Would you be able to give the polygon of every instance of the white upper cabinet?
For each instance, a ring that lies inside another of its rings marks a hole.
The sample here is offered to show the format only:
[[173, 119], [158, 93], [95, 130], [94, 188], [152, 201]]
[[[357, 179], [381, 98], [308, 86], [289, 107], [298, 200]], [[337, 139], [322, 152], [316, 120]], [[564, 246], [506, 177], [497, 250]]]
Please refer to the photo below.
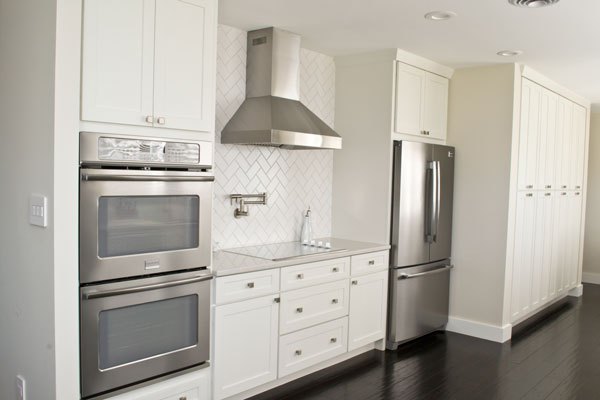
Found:
[[538, 167], [540, 131], [540, 123], [542, 96], [542, 87], [526, 79], [523, 79], [521, 106], [521, 115], [519, 147], [518, 180], [518, 190], [527, 190], [538, 189], [536, 184]]
[[82, 95], [81, 118], [86, 121], [209, 132], [214, 128], [216, 18], [216, 0], [84, 0], [82, 79]]
[[395, 112], [395, 120], [394, 129], [395, 133], [429, 137], [436, 139], [445, 140], [447, 128], [448, 91], [449, 79], [400, 62], [396, 62]]
[[153, 77], [155, 0], [85, 0], [84, 5], [83, 28], [82, 93], [81, 119], [91, 121], [110, 122], [136, 125], [145, 124], [145, 118], [153, 115]]
[[581, 190], [583, 187], [585, 164], [585, 150], [586, 146], [585, 142], [586, 138], [587, 122], [587, 116], [586, 109], [578, 104], [574, 104], [573, 113], [573, 117], [572, 140], [574, 148], [573, 151], [573, 167], [571, 173], [571, 181], [569, 187], [572, 190]]

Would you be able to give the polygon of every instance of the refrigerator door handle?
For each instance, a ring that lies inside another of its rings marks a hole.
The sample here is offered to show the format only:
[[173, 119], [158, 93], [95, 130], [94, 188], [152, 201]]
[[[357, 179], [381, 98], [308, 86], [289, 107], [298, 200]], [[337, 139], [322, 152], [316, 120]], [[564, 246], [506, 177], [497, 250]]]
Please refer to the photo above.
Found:
[[438, 192], [439, 184], [439, 178], [437, 162], [435, 161], [428, 162], [428, 169], [430, 172], [431, 179], [429, 192], [428, 207], [428, 211], [426, 231], [426, 240], [429, 244], [435, 242], [437, 233], [437, 229], [439, 214], [439, 190]]
[[437, 242], [437, 236], [440, 217], [441, 199], [441, 189], [440, 185], [441, 167], [440, 161], [434, 161], [434, 180], [434, 204], [435, 204], [433, 213], [431, 234], [433, 242]]
[[452, 265], [447, 265], [440, 268], [429, 271], [420, 273], [412, 274], [401, 273], [398, 277], [398, 280], [401, 280], [414, 278], [422, 276], [435, 274], [447, 271], [455, 267]]

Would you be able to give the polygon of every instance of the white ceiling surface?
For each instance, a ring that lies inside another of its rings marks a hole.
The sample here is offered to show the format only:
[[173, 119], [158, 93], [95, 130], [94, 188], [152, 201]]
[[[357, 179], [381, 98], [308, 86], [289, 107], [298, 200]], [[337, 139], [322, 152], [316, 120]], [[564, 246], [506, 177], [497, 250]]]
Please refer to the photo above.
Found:
[[[246, 30], [274, 26], [300, 34], [303, 38], [303, 47], [334, 56], [397, 47], [455, 68], [511, 62], [520, 62], [528, 65], [557, 82], [592, 101], [596, 110], [600, 111], [600, 0], [562, 0], [554, 6], [536, 9], [516, 8], [505, 0], [219, 0], [219, 22]], [[455, 11], [459, 16], [447, 21], [432, 21], [424, 19], [424, 14], [436, 10]], [[525, 51], [522, 56], [506, 58], [495, 55], [498, 51], [507, 49]]]

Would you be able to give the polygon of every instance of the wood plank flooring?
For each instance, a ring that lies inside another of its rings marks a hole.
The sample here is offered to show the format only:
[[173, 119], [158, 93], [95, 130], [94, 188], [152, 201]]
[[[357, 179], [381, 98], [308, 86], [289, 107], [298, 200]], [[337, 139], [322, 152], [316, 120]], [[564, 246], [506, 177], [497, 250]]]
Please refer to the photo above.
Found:
[[514, 331], [511, 342], [500, 344], [449, 332], [438, 332], [402, 346], [395, 352], [383, 352], [373, 351], [254, 397], [253, 400], [400, 400], [455, 399], [459, 400], [568, 399], [600, 399], [600, 286], [585, 284], [583, 298], [567, 298], [555, 306], [552, 311], [536, 321], [524, 323]]

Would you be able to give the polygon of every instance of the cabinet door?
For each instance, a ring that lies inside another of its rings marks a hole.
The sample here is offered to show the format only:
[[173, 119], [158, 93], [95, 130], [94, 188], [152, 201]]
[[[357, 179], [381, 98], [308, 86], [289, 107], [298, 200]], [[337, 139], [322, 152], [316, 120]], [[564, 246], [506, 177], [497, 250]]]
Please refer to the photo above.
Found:
[[568, 290], [576, 286], [578, 282], [579, 269], [581, 226], [582, 200], [581, 192], [570, 192], [567, 197], [568, 207], [568, 226], [567, 230], [568, 234], [566, 241], [567, 245], [566, 274], [566, 286]]
[[512, 283], [511, 308], [511, 313], [512, 321], [516, 320], [530, 311], [532, 302], [532, 288], [534, 256], [535, 223], [536, 209], [536, 199], [533, 192], [519, 192], [517, 196], [517, 204], [513, 260]]
[[537, 192], [534, 197], [536, 197], [535, 203], [536, 213], [534, 243], [534, 256], [532, 288], [532, 307], [535, 308], [541, 306], [549, 301], [550, 297], [550, 289], [551, 283], [550, 279], [551, 273], [553, 226], [553, 192], [549, 191], [545, 192]]
[[426, 74], [424, 98], [423, 119], [423, 130], [427, 131], [427, 136], [432, 138], [446, 140], [447, 126], [448, 100], [448, 95], [449, 79], [427, 72]]
[[557, 119], [558, 95], [546, 89], [543, 89], [541, 95], [540, 119], [539, 154], [537, 173], [537, 177], [535, 187], [539, 189], [550, 190], [554, 188], [556, 165], [555, 161], [555, 148], [557, 129], [556, 130]]
[[350, 351], [383, 338], [386, 326], [387, 295], [388, 271], [381, 272], [365, 275], [351, 279], [349, 322], [349, 331], [348, 350]]
[[521, 105], [521, 116], [518, 160], [518, 188], [521, 190], [527, 190], [536, 189], [540, 131], [540, 112], [542, 88], [538, 85], [523, 78]]
[[215, 312], [214, 359], [212, 363], [214, 367], [214, 394], [216, 399], [222, 399], [244, 391], [276, 379], [277, 375], [278, 321], [279, 304], [276, 296], [272, 295], [216, 307]]
[[418, 135], [422, 135], [422, 128], [424, 101], [425, 84], [426, 78], [426, 72], [422, 70], [400, 62], [396, 62], [395, 126], [395, 132], [403, 134]]
[[214, 123], [214, 114], [215, 48], [215, 2], [211, 0], [156, 0], [156, 30], [154, 96], [154, 113], [158, 126], [180, 129], [203, 131], [211, 131]]
[[567, 239], [569, 235], [567, 231], [569, 215], [568, 210], [568, 192], [558, 192], [555, 207], [555, 240], [553, 248], [553, 258], [556, 262], [556, 292], [557, 296], [563, 295], [567, 286], [568, 276], [567, 268], [568, 262], [568, 248]]
[[82, 87], [81, 120], [138, 125], [153, 125], [146, 122], [146, 118], [152, 116], [153, 98], [154, 17], [155, 13], [155, 0], [85, 0], [83, 16]]
[[571, 101], [561, 97], [559, 103], [559, 129], [561, 137], [561, 146], [558, 150], [561, 152], [560, 161], [561, 165], [559, 183], [558, 189], [565, 190], [569, 188], [569, 184], [571, 181], [571, 172], [573, 168], [573, 164], [574, 160], [573, 151], [574, 146], [572, 134], [573, 116], [573, 104]]
[[587, 125], [587, 121], [586, 108], [574, 103], [572, 132], [573, 142], [572, 140], [573, 146], [572, 152], [573, 156], [573, 167], [571, 173], [571, 183], [569, 189], [576, 190], [581, 190], [583, 186], [583, 180], [585, 165], [585, 144]]

